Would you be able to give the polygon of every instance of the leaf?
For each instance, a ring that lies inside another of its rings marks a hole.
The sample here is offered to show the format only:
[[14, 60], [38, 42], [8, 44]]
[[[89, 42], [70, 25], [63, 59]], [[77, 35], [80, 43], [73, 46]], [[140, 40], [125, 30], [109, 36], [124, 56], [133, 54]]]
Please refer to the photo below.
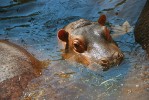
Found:
[[130, 25], [128, 21], [126, 21], [121, 25], [115, 25], [111, 27], [112, 31], [113, 32], [112, 37], [117, 37], [123, 35], [132, 31], [133, 30], [133, 26]]

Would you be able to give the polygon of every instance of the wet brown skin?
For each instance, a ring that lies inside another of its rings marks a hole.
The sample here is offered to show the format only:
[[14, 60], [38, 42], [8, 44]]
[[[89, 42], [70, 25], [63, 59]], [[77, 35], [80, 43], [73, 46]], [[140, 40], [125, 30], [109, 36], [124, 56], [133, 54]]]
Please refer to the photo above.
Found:
[[110, 30], [105, 26], [104, 26], [106, 21], [106, 17], [107, 16], [103, 15], [98, 19], [98, 22], [92, 22], [88, 20], [82, 19], [79, 20], [71, 23], [66, 26], [58, 31], [58, 38], [64, 48], [64, 53], [63, 55], [64, 59], [71, 59], [83, 64], [88, 65], [89, 65], [93, 63], [97, 63], [100, 65], [102, 65], [104, 70], [106, 70], [110, 68], [111, 66], [115, 65], [119, 65], [123, 59], [124, 55], [123, 54], [120, 50], [117, 45], [113, 40], [110, 35]]
[[141, 43], [142, 48], [146, 50], [149, 55], [149, 0], [147, 0], [146, 5], [145, 5], [143, 10], [142, 11], [138, 20], [135, 27], [134, 32], [136, 43], [137, 41], [140, 45]]
[[23, 91], [27, 86], [28, 82], [32, 79], [40, 75], [41, 74], [41, 70], [45, 65], [47, 63], [42, 62], [38, 60], [29, 53], [26, 50], [19, 46], [10, 42], [4, 40], [0, 40], [0, 75], [0, 100], [19, 100], [20, 96], [22, 95]]

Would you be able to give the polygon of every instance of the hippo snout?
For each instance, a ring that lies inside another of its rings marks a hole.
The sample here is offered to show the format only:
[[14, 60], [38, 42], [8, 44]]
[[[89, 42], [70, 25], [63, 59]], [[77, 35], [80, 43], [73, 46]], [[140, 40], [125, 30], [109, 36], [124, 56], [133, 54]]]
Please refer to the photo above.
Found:
[[103, 66], [103, 70], [106, 70], [110, 68], [111, 66], [118, 65], [121, 63], [124, 58], [124, 57], [123, 53], [117, 52], [116, 52], [110, 57], [109, 57], [105, 58], [107, 57], [99, 59], [98, 63]]

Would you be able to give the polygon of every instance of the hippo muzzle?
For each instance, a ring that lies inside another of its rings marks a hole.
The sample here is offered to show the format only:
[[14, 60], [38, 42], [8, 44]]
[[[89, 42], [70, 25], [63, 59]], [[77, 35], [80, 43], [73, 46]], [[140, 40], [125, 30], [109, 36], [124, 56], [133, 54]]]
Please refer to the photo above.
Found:
[[86, 58], [88, 58], [88, 62], [90, 62], [87, 64], [96, 63], [102, 65], [104, 70], [108, 69], [114, 65], [119, 65], [123, 59], [123, 55], [124, 56], [122, 52], [118, 49], [116, 48], [118, 47], [112, 44], [100, 44], [95, 42], [95, 44], [94, 42], [90, 48], [93, 48], [91, 49], [90, 50], [83, 53], [81, 54], [84, 56], [84, 60]]
[[66, 59], [72, 58], [73, 57], [75, 61], [79, 62], [86, 65], [91, 65], [89, 64], [96, 63], [102, 65], [104, 70], [109, 69], [111, 66], [118, 65], [120, 64], [124, 57], [123, 53], [121, 51], [118, 47], [116, 43], [115, 43], [110, 35], [110, 33], [109, 29], [105, 26], [104, 25], [106, 21], [106, 17], [107, 16], [103, 15], [98, 19], [98, 22], [93, 22], [83, 19], [73, 22], [58, 31], [58, 38], [62, 43], [64, 46], [64, 52], [63, 57]]

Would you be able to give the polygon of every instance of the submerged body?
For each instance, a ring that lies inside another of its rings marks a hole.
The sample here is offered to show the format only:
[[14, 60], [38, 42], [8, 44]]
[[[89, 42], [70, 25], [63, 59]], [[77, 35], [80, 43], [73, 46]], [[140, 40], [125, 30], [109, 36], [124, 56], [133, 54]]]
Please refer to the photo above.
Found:
[[73, 57], [75, 61], [88, 65], [93, 63], [97, 63], [103, 66], [103, 69], [107, 69], [112, 66], [120, 64], [123, 58], [123, 54], [120, 50], [117, 45], [113, 40], [110, 35], [110, 33], [109, 29], [105, 26], [104, 26], [106, 19], [107, 18], [103, 15], [99, 18], [98, 22], [93, 22], [83, 19], [73, 22], [66, 26], [58, 32], [58, 37], [61, 41], [64, 46], [65, 51], [63, 57], [66, 59], [71, 58]]

